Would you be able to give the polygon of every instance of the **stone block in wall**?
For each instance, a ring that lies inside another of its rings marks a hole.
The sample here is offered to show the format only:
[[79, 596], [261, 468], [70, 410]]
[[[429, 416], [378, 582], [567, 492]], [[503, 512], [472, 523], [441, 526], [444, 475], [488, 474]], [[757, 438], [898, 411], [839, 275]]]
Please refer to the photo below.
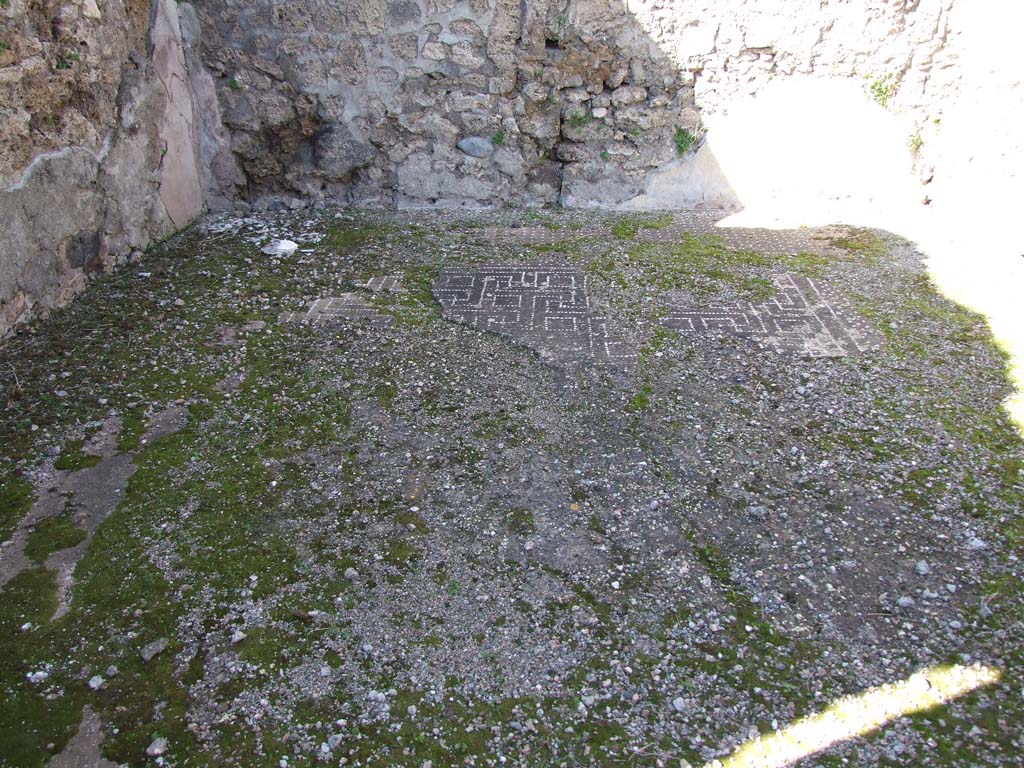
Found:
[[544, 108], [531, 110], [524, 116], [518, 119], [519, 128], [521, 132], [542, 142], [554, 140], [559, 137], [561, 130], [561, 107], [556, 103], [545, 103]]
[[427, 12], [431, 15], [435, 15], [447, 13], [454, 9], [458, 4], [460, 0], [427, 0]]
[[457, 19], [449, 23], [449, 31], [454, 36], [462, 38], [468, 38], [471, 42], [478, 43], [482, 43], [486, 40], [484, 33], [480, 26], [474, 21], [470, 19]]
[[469, 42], [458, 42], [450, 46], [450, 58], [455, 64], [468, 69], [476, 69], [482, 66], [485, 62], [482, 48], [476, 44]]
[[562, 174], [561, 167], [555, 162], [543, 162], [538, 165], [532, 166], [527, 175], [527, 182], [528, 202], [541, 203], [557, 203], [561, 192], [562, 180]]
[[374, 148], [369, 144], [354, 137], [349, 129], [342, 123], [336, 123], [321, 130], [315, 141], [315, 160], [318, 170], [329, 180], [348, 179], [355, 170], [370, 164], [376, 155]]
[[418, 22], [422, 16], [422, 11], [419, 4], [414, 0], [391, 0], [387, 5], [387, 20], [389, 28], [405, 26]]
[[368, 73], [368, 66], [363, 46], [357, 38], [346, 38], [337, 42], [331, 61], [329, 71], [329, 76], [346, 84], [354, 86], [365, 86]]
[[[492, 173], [490, 180], [482, 174], [459, 174], [455, 172], [458, 166], [443, 159], [436, 160], [423, 153], [411, 156], [398, 168], [396, 190], [402, 198], [402, 205], [409, 208], [418, 205], [442, 205], [447, 206], [487, 200], [493, 197], [495, 190]], [[471, 160], [477, 164], [483, 161]], [[466, 171], [467, 167], [463, 166], [461, 170]]]
[[404, 33], [392, 35], [388, 38], [388, 45], [395, 56], [404, 61], [409, 62], [416, 60], [418, 52], [418, 35], [415, 33]]
[[647, 89], [642, 86], [622, 86], [615, 89], [611, 94], [612, 103], [615, 107], [619, 108], [645, 102], [647, 98]]
[[560, 202], [564, 207], [610, 207], [617, 206], [636, 196], [643, 189], [638, 181], [630, 178], [621, 170], [616, 168], [608, 170], [595, 164], [577, 164], [566, 167], [563, 174]]
[[447, 61], [450, 57], [450, 48], [447, 44], [436, 41], [427, 41], [420, 52], [420, 56], [428, 61], [437, 62]]
[[349, 0], [348, 7], [348, 30], [353, 33], [360, 34], [377, 35], [383, 33], [387, 25], [387, 5], [381, 0]]
[[487, 54], [491, 61], [501, 70], [514, 68], [515, 64], [514, 54], [520, 31], [520, 19], [522, 8], [520, 0], [494, 0], [494, 12], [489, 31], [487, 45]]

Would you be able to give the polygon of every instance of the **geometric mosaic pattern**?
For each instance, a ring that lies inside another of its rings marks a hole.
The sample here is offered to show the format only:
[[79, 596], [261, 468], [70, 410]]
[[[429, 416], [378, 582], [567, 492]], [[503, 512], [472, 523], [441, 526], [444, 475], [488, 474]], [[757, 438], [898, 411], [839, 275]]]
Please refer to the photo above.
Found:
[[392, 319], [381, 313], [361, 296], [353, 293], [345, 293], [335, 297], [326, 297], [315, 300], [304, 312], [288, 312], [281, 315], [280, 322], [295, 322], [314, 325], [349, 320], [369, 319], [373, 325], [386, 324]]
[[402, 275], [387, 275], [385, 276], [375, 276], [370, 278], [365, 281], [355, 283], [356, 287], [371, 291], [373, 293], [396, 293], [402, 291]]
[[684, 334], [701, 333], [721, 333], [753, 339], [778, 352], [814, 357], [840, 357], [868, 351], [881, 345], [883, 337], [837, 293], [828, 287], [807, 277], [788, 274], [775, 277], [776, 294], [770, 300], [698, 307], [686, 305], [671, 306], [663, 324]]
[[433, 294], [442, 307], [445, 318], [477, 329], [501, 334], [559, 361], [592, 361], [629, 366], [636, 358], [635, 351], [609, 334], [606, 320], [591, 311], [586, 276], [578, 270], [560, 265], [532, 265], [522, 266], [496, 265], [479, 267], [446, 269], [432, 287]]

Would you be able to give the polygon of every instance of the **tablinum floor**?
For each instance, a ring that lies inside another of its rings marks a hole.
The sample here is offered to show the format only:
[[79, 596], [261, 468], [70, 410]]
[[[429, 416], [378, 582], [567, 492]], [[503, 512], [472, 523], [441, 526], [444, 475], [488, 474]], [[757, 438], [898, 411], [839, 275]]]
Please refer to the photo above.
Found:
[[[561, 212], [384, 215], [326, 211], [207, 220], [115, 275], [100, 277], [77, 304], [0, 347], [2, 534], [0, 557], [0, 689], [0, 765], [85, 764], [103, 755], [116, 763], [182, 765], [750, 765], [1011, 765], [1021, 755], [1021, 440], [1000, 410], [1010, 385], [984, 321], [933, 293], [913, 246], [883, 233], [843, 228], [792, 231], [716, 230], [710, 214], [623, 216]], [[275, 236], [301, 244], [287, 257], [265, 257], [259, 247]]]

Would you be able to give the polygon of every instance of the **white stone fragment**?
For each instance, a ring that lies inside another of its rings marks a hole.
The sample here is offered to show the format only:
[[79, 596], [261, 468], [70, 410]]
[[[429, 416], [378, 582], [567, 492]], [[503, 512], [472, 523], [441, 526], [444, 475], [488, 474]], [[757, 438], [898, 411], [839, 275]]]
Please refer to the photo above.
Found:
[[261, 249], [263, 254], [273, 256], [289, 256], [295, 252], [298, 248], [298, 244], [289, 240], [273, 240]]
[[157, 757], [162, 755], [167, 751], [168, 745], [167, 739], [162, 737], [158, 737], [147, 747], [146, 754], [151, 757]]

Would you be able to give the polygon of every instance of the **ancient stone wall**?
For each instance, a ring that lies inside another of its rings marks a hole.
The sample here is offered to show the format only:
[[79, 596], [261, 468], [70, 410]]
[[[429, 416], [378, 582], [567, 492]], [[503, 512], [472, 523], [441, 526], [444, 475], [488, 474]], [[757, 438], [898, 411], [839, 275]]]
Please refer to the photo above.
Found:
[[685, 166], [681, 204], [723, 204], [730, 193], [713, 164], [693, 157], [702, 137], [701, 114], [717, 114], [776, 79], [811, 76], [857, 81], [870, 105], [913, 113], [916, 133], [903, 138], [925, 157], [944, 99], [957, 82], [956, 52], [948, 46], [950, 0], [842, 0], [787, 0], [779, 2], [685, 0], [301, 0], [288, 3], [207, 1], [198, 4], [203, 29], [202, 56], [215, 75], [226, 123], [246, 178], [242, 194], [250, 199], [269, 194], [383, 205], [523, 204], [620, 205], [642, 193], [660, 168]]
[[692, 75], [679, 71], [651, 41], [620, 2], [569, 3], [564, 0], [302, 0], [286, 3], [261, 1], [196, 3], [203, 27], [202, 56], [215, 76], [225, 122], [246, 176], [245, 196], [273, 194], [392, 206], [573, 203], [613, 205], [636, 194], [650, 171], [676, 156], [675, 131], [686, 128], [696, 133], [699, 120], [693, 106]]
[[9, 0], [0, 4], [0, 219], [4, 224], [5, 245], [0, 251], [0, 336], [19, 322], [64, 303], [83, 287], [88, 272], [108, 267], [189, 222], [201, 210], [203, 198], [196, 118], [175, 3], [168, 0], [68, 0], [64, 2]]
[[658, 47], [667, 53], [678, 67], [695, 73], [696, 102], [704, 113], [727, 109], [732, 100], [756, 93], [773, 78], [815, 74], [835, 79], [852, 78], [860, 81], [888, 106], [912, 109], [936, 109], [935, 94], [953, 84], [960, 77], [955, 70], [957, 51], [946, 44], [953, 33], [949, 16], [955, 0], [780, 0], [773, 2], [750, 0], [691, 0], [669, 3], [659, 0], [627, 0], [631, 12]]

